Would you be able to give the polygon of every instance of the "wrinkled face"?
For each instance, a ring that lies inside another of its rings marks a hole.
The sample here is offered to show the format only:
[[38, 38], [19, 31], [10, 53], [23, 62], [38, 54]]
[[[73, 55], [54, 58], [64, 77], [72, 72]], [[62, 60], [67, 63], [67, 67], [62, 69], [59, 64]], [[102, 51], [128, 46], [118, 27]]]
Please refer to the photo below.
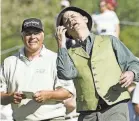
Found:
[[23, 32], [22, 34], [23, 42], [25, 46], [26, 51], [32, 53], [36, 52], [37, 51], [42, 47], [44, 38], [44, 32], [38, 29], [33, 28], [29, 28], [29, 29]]
[[68, 11], [64, 13], [63, 16], [63, 20], [62, 18], [63, 22], [63, 26], [66, 27], [68, 35], [73, 36], [75, 36], [75, 34], [80, 33], [78, 32], [85, 30], [83, 29], [88, 29], [87, 24], [88, 20], [87, 17], [83, 16], [79, 13], [74, 11]]

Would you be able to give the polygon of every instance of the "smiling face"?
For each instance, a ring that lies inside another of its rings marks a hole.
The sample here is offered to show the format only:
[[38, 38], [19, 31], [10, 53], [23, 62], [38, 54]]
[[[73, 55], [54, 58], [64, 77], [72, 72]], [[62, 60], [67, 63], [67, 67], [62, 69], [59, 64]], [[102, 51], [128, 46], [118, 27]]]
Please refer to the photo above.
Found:
[[35, 53], [41, 49], [43, 44], [44, 36], [44, 32], [38, 29], [34, 28], [29, 28], [29, 29], [23, 32], [22, 36], [24, 45], [25, 45], [25, 48], [26, 52], [31, 53]]
[[71, 37], [75, 37], [81, 33], [83, 33], [80, 31], [83, 31], [87, 29], [88, 29], [87, 24], [88, 20], [87, 17], [83, 16], [79, 13], [74, 11], [68, 11], [64, 13], [63, 16], [62, 20], [63, 22], [63, 26], [66, 27], [68, 35], [73, 36]]

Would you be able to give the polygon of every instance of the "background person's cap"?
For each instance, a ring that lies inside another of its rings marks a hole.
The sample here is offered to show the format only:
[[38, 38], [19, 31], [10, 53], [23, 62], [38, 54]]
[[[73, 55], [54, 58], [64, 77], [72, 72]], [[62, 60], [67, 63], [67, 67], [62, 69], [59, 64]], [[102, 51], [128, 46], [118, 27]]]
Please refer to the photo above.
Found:
[[43, 28], [41, 20], [36, 18], [28, 18], [30, 19], [26, 19], [23, 21], [22, 28], [21, 32], [22, 30], [22, 32], [25, 31], [29, 28], [35, 28], [39, 29], [43, 31]]
[[113, 7], [117, 7], [117, 3], [116, 0], [106, 0], [106, 3], [108, 3], [112, 5]]
[[60, 13], [57, 18], [56, 24], [57, 28], [59, 25], [63, 25], [62, 19], [63, 13], [67, 12], [65, 11], [71, 11], [69, 10], [74, 11], [80, 13], [82, 15], [87, 17], [88, 18], [88, 22], [87, 25], [89, 30], [91, 30], [92, 26], [92, 17], [85, 11], [81, 9], [76, 7], [71, 6], [69, 7], [68, 7], [62, 10]]
[[68, 7], [70, 6], [70, 2], [67, 0], [63, 0], [60, 2], [61, 6]]

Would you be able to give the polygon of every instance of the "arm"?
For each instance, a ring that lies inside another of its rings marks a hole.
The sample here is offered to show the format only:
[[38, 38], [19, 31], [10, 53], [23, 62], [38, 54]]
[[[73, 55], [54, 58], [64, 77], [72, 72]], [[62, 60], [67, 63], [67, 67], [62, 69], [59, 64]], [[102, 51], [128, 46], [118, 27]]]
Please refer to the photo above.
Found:
[[35, 101], [39, 102], [40, 103], [45, 102], [49, 100], [53, 100], [62, 101], [66, 99], [71, 97], [72, 95], [69, 91], [63, 88], [60, 88], [56, 90], [42, 90], [35, 93], [34, 97]]
[[118, 24], [116, 24], [116, 35], [119, 39], [120, 31], [120, 25]]
[[73, 111], [76, 107], [76, 101], [74, 97], [72, 95], [72, 97], [65, 100], [64, 101], [64, 105], [66, 108], [66, 113], [68, 114]]
[[57, 29], [56, 33], [56, 37], [58, 45], [59, 50], [58, 50], [57, 65], [58, 76], [60, 79], [64, 79], [69, 80], [75, 78], [77, 76], [77, 72], [76, 68], [75, 68], [73, 63], [71, 59], [68, 54], [68, 52], [66, 48], [66, 39], [65, 34], [66, 30], [65, 27], [61, 26], [60, 25]]
[[12, 93], [8, 93], [0, 92], [1, 100], [1, 104], [3, 105], [7, 105], [11, 103], [18, 104], [20, 103], [23, 98], [24, 100], [24, 98], [23, 94], [16, 92]]
[[137, 59], [127, 47], [119, 40], [115, 37], [111, 36], [110, 37], [112, 41], [112, 44], [117, 60], [120, 66], [123, 73], [122, 74], [120, 80], [120, 84], [123, 84], [122, 87], [127, 87], [134, 81], [139, 81], [139, 61]]
[[113, 11], [114, 19], [115, 27], [116, 37], [119, 38], [120, 32], [120, 22], [116, 13]]
[[71, 59], [68, 54], [68, 52], [66, 48], [60, 48], [58, 51], [57, 63], [57, 67], [58, 77], [61, 79], [65, 79], [69, 80], [75, 78], [77, 75], [77, 70], [74, 65]]
[[55, 58], [53, 66], [54, 70], [53, 68], [53, 82], [54, 80], [53, 85], [53, 87], [50, 87], [53, 89], [49, 90], [41, 90], [36, 92], [34, 96], [35, 101], [40, 102], [38, 103], [42, 102], [46, 102], [50, 100], [51, 101], [62, 101], [64, 100], [72, 97], [73, 94], [74, 96], [74, 85], [72, 80], [66, 81], [58, 78], [57, 75], [56, 62], [56, 58]]
[[3, 64], [0, 68], [0, 83], [1, 81], [0, 86], [0, 93], [1, 103], [2, 105], [6, 105], [12, 103], [13, 103], [17, 104], [21, 102], [21, 101], [24, 97], [21, 93], [17, 92], [15, 92], [7, 93], [7, 87], [8, 89], [7, 84], [6, 75], [5, 77], [6, 73], [6, 69], [4, 69], [4, 65]]

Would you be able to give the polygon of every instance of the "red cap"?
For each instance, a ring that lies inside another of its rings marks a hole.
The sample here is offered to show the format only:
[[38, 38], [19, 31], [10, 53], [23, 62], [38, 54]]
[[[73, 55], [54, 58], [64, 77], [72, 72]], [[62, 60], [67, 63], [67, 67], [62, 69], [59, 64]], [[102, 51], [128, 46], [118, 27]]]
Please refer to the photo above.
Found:
[[117, 7], [117, 3], [116, 0], [106, 0], [106, 2], [110, 4], [114, 7]]

